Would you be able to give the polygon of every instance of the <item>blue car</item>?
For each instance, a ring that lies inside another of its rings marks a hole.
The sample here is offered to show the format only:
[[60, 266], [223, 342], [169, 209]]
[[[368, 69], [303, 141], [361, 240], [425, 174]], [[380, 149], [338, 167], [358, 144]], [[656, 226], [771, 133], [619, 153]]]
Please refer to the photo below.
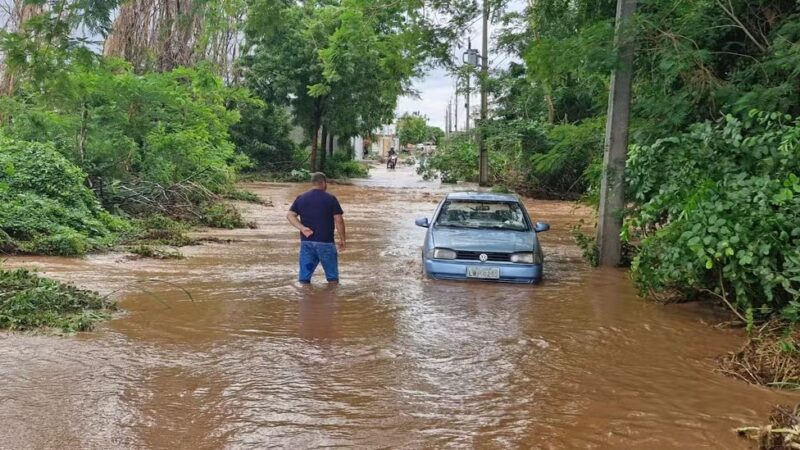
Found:
[[450, 193], [437, 207], [431, 220], [424, 218], [415, 220], [417, 225], [428, 229], [423, 248], [423, 264], [425, 275], [435, 279], [470, 279], [525, 283], [537, 283], [541, 280], [543, 271], [543, 256], [536, 233], [549, 230], [549, 225], [541, 222], [533, 224], [524, 206], [515, 195], [482, 193]]

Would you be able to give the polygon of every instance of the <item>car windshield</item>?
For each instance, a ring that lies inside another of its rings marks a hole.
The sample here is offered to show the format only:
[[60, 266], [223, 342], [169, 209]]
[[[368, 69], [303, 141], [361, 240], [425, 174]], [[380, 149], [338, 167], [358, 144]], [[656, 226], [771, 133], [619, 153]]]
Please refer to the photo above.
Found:
[[436, 221], [437, 226], [464, 228], [477, 228], [506, 229], [518, 231], [528, 231], [529, 227], [519, 203], [511, 201], [455, 201], [449, 200], [444, 203]]

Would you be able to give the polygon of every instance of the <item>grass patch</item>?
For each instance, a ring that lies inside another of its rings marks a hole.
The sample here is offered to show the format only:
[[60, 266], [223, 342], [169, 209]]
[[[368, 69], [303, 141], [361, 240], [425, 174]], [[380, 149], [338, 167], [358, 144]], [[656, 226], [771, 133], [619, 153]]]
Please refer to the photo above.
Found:
[[741, 379], [749, 383], [780, 388], [800, 389], [800, 328], [777, 320], [766, 323], [754, 331], [740, 350], [725, 356], [720, 360], [720, 368], [722, 372]]
[[[754, 330], [749, 338], [739, 351], [728, 354], [720, 359], [720, 370], [724, 373], [741, 379], [749, 383], [776, 388], [800, 390], [800, 327], [775, 319]], [[793, 408], [786, 406], [776, 406], [767, 425], [743, 427], [735, 430], [742, 436], [755, 441], [760, 449], [771, 450], [800, 448], [800, 403]]]
[[72, 285], [42, 277], [31, 271], [24, 269], [0, 270], [0, 329], [15, 331], [23, 331], [47, 328], [56, 329], [66, 333], [90, 330], [96, 322], [106, 319], [110, 316], [110, 312], [116, 309], [115, 303], [90, 291], [79, 289]]

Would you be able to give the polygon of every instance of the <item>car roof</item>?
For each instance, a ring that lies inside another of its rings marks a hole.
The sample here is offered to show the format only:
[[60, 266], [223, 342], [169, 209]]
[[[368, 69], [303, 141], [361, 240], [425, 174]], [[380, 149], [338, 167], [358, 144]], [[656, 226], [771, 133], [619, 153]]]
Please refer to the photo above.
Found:
[[447, 195], [446, 199], [449, 200], [476, 201], [489, 201], [506, 202], [510, 201], [514, 202], [518, 202], [519, 200], [517, 196], [513, 194], [485, 193], [487, 192], [454, 192]]

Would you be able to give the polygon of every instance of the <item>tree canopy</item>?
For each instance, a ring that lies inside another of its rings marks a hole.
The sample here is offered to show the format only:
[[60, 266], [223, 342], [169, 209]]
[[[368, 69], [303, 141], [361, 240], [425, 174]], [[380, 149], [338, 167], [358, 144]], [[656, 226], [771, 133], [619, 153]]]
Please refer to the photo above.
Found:
[[262, 0], [254, 4], [248, 17], [247, 34], [247, 55], [244, 60], [248, 82], [263, 98], [291, 106], [297, 123], [307, 130], [312, 144], [310, 163], [312, 170], [317, 168], [317, 154], [320, 129], [326, 127], [327, 133], [343, 137], [369, 133], [382, 124], [391, 121], [398, 97], [408, 91], [411, 79], [418, 74], [419, 67], [432, 52], [425, 39], [428, 35], [417, 18], [417, 1], [376, 1], [350, 0], [317, 4]]

